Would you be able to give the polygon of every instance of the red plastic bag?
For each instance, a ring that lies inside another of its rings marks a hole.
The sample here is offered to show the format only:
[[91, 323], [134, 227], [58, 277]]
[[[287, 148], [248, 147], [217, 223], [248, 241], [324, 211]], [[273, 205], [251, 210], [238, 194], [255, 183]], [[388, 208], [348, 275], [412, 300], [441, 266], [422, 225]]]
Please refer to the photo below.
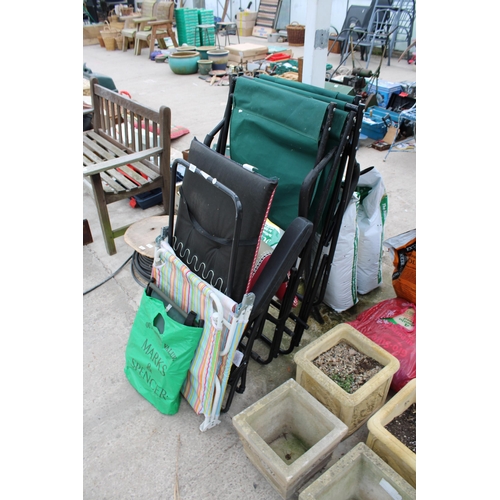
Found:
[[416, 377], [416, 305], [402, 298], [393, 298], [381, 302], [360, 314], [353, 322], [348, 323], [360, 332], [398, 359], [400, 363], [400, 367], [393, 377], [391, 388], [396, 392], [403, 388], [408, 382]]

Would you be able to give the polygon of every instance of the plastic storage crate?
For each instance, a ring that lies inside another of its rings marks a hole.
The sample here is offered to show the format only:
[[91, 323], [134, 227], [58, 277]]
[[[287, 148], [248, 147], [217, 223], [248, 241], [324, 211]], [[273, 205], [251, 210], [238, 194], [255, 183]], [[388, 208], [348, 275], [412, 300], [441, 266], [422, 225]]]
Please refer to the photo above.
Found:
[[394, 112], [381, 107], [372, 106], [365, 111], [362, 122], [361, 135], [376, 140], [382, 140], [386, 134], [388, 129], [388, 125], [394, 124], [397, 125], [399, 117], [399, 113]]
[[176, 26], [178, 41], [179, 45], [187, 44], [188, 45], [194, 45], [195, 41], [195, 30], [197, 25], [200, 24], [198, 18], [198, 9], [182, 8], [177, 8], [175, 11]]
[[[198, 34], [197, 41], [197, 46], [211, 46], [215, 45], [215, 27], [212, 29], [202, 30], [200, 42], [200, 34]], [[198, 20], [200, 25], [215, 25], [213, 10], [207, 9], [198, 9]]]
[[378, 79], [378, 84], [375, 82], [370, 82], [366, 87], [366, 93], [371, 94], [376, 93], [382, 97], [382, 101], [378, 105], [383, 108], [387, 108], [390, 98], [392, 94], [399, 94], [402, 90], [402, 86], [400, 83], [394, 82]]

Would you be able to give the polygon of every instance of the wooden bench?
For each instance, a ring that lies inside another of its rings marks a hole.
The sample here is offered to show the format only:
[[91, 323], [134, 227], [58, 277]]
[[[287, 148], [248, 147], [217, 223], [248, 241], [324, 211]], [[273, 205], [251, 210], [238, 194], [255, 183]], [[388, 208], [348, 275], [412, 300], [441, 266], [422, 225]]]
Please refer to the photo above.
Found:
[[98, 214], [107, 252], [110, 256], [116, 253], [115, 239], [123, 235], [132, 222], [116, 229], [112, 227], [108, 209], [109, 204], [158, 188], [162, 188], [163, 213], [168, 214], [170, 186], [171, 112], [169, 107], [161, 106], [157, 112], [100, 85], [95, 77], [90, 80], [90, 86], [93, 110], [93, 129], [83, 133], [83, 166], [84, 182], [91, 187]]

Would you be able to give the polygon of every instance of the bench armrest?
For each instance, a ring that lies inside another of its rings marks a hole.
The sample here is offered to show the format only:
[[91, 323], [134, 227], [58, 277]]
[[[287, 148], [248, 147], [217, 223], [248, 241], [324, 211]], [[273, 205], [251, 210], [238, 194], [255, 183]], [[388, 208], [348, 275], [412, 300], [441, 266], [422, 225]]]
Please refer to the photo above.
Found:
[[86, 176], [90, 176], [114, 168], [145, 159], [149, 157], [162, 152], [164, 148], [160, 147], [155, 147], [146, 150], [125, 155], [120, 157], [90, 165], [83, 168], [83, 174]]

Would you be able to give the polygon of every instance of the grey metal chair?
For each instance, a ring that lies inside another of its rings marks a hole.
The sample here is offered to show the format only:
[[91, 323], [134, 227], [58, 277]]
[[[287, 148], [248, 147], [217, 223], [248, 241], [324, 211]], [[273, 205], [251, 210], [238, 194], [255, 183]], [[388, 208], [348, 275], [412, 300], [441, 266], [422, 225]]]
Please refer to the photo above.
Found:
[[356, 42], [361, 34], [361, 32], [355, 30], [365, 30], [367, 29], [371, 14], [370, 7], [368, 6], [351, 5], [348, 10], [340, 32], [330, 35], [328, 39], [332, 41], [331, 48], [327, 51], [330, 55], [331, 49], [337, 41], [341, 44], [341, 57], [343, 58], [348, 51], [349, 41], [351, 37], [355, 37]]
[[371, 56], [374, 48], [382, 48], [382, 56], [387, 56], [387, 65], [389, 66], [393, 51], [397, 43], [403, 40], [407, 47], [410, 45], [415, 17], [415, 0], [394, 0], [390, 5], [382, 6], [383, 0], [375, 0], [375, 5], [371, 15], [365, 32], [360, 36], [356, 46], [361, 47], [361, 59], [364, 60], [365, 52], [368, 51], [366, 59], [366, 68], [368, 68]]

